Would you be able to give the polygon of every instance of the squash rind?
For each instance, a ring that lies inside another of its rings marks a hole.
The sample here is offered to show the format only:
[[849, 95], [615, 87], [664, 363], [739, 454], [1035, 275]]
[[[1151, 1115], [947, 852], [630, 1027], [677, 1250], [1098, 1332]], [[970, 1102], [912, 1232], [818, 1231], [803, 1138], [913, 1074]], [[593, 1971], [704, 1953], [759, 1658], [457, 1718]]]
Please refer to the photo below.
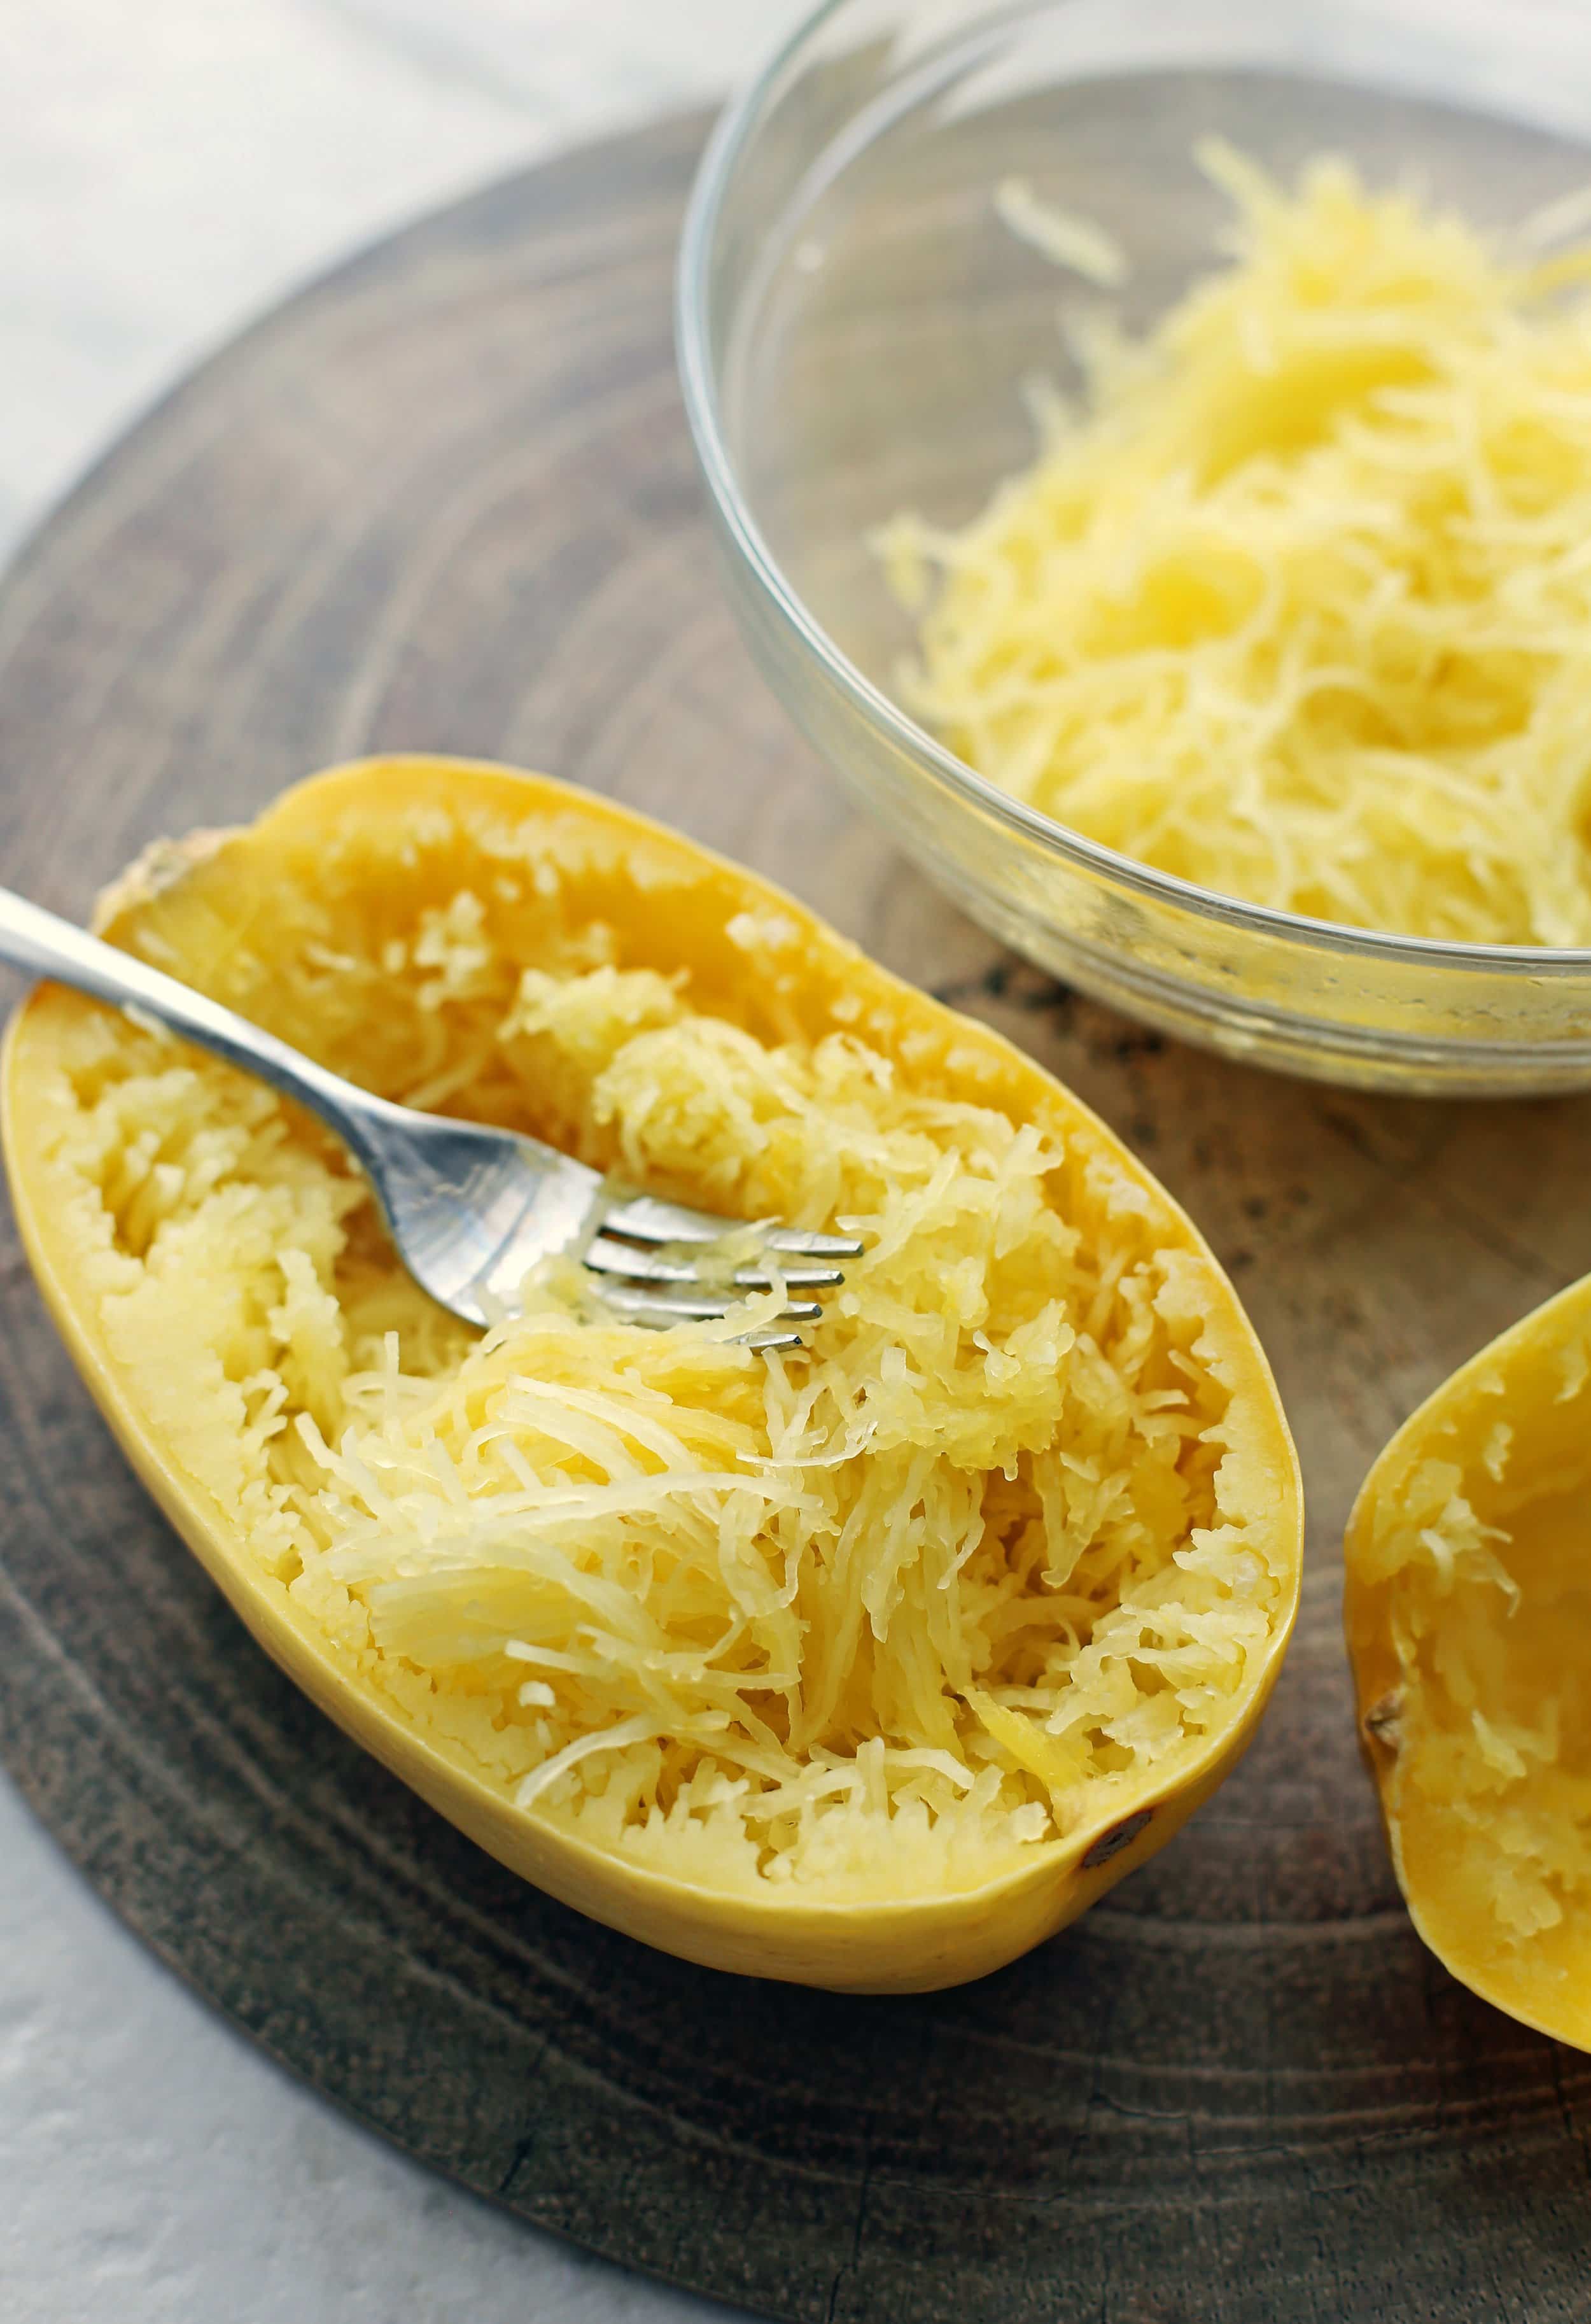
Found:
[[[191, 860], [207, 862], [231, 848], [249, 853], [339, 814], [391, 814], [398, 802], [455, 801], [464, 792], [513, 816], [534, 807], [577, 818], [594, 845], [653, 857], [664, 889], [676, 866], [737, 909], [786, 914], [800, 932], [804, 1008], [821, 1012], [824, 994], [860, 994], [877, 1016], [927, 1042], [988, 1104], [1062, 1106], [1069, 1132], [1125, 1172], [1154, 1206], [1159, 1240], [1185, 1255], [1186, 1297], [1201, 1304], [1202, 1337], [1249, 1416], [1243, 1450], [1274, 1511], [1273, 1551], [1286, 1582], [1283, 1612], [1228, 1717], [1176, 1771], [1125, 1795], [1015, 1871], [971, 1890], [892, 1904], [810, 1902], [785, 1887], [767, 1898], [731, 1895], [623, 1860], [522, 1810], [405, 1722], [370, 1684], [341, 1665], [323, 1633], [227, 1533], [215, 1502], [161, 1443], [98, 1333], [79, 1262], [51, 1207], [38, 1129], [59, 1012], [94, 1006], [52, 987], [36, 993], [11, 1025], [0, 1068], [0, 1122], [23, 1241], [46, 1301], [91, 1391], [137, 1474], [261, 1645], [336, 1724], [492, 1855], [566, 1903], [640, 1940], [719, 1969], [854, 1991], [922, 1991], [984, 1975], [1055, 1932], [1170, 1837], [1228, 1772], [1254, 1731], [1279, 1669], [1298, 1603], [1302, 1513], [1297, 1460], [1267, 1364], [1235, 1293], [1189, 1220], [1097, 1118], [1009, 1044], [887, 974], [782, 891], [624, 809], [543, 779], [466, 761], [400, 758], [359, 761], [298, 785], [246, 832], [198, 841]], [[110, 891], [102, 925], [114, 941], [152, 892], [148, 862]], [[1101, 1844], [1145, 1807], [1154, 1812], [1127, 1846], [1107, 1851]], [[157, 881], [181, 880], [181, 852], [162, 850]]]
[[[1507, 1877], [1510, 1849], [1485, 1840], [1486, 1812], [1475, 1812], [1489, 1784], [1478, 1743], [1458, 1762], [1479, 1786], [1440, 1794], [1415, 1773], [1435, 1724], [1456, 1725], [1450, 1701], [1427, 1706], [1432, 1671], [1462, 1648], [1462, 1625], [1475, 1613], [1474, 1587], [1461, 1575], [1437, 1588], [1406, 1557], [1411, 1499], [1432, 1462], [1456, 1473], [1454, 1490], [1485, 1520], [1504, 1517], [1496, 1557], [1527, 1598], [1578, 1588], [1570, 1563], [1559, 1555], [1546, 1521], [1565, 1496], [1567, 1465], [1582, 1472], [1569, 1493], [1581, 1510], [1591, 1508], [1591, 1438], [1583, 1370], [1591, 1354], [1591, 1276], [1567, 1286], [1485, 1345], [1439, 1386], [1395, 1433], [1371, 1468], [1356, 1499], [1346, 1533], [1344, 1623], [1355, 1684], [1361, 1750], [1375, 1790], [1394, 1873], [1418, 1934], [1448, 1969], [1478, 1997], [1550, 2037], [1591, 2051], [1591, 1944], [1573, 1900], [1556, 1925], [1528, 1932], [1509, 1929], [1491, 1902], [1491, 1874]], [[1567, 1613], [1521, 1628], [1508, 1596], [1493, 1589], [1479, 1612], [1506, 1679], [1540, 1706], [1570, 1680], [1583, 1624]], [[1410, 1645], [1409, 1591], [1431, 1604], [1420, 1653]], [[1497, 1699], [1480, 1699], [1474, 1707], [1494, 1722], [1504, 1715]], [[1507, 1481], [1512, 1460], [1523, 1471]]]

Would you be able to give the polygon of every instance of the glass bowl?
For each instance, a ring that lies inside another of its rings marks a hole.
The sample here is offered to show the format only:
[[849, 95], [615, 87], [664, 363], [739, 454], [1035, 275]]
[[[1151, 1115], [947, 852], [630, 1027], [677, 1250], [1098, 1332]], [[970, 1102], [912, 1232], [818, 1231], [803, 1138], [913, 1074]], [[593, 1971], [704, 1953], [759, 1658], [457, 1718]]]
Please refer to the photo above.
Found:
[[[1285, 176], [1322, 148], [1350, 153], [1376, 183], [1410, 173], [1481, 224], [1504, 226], [1591, 181], [1591, 11], [1568, 0], [1061, 0], [991, 7], [985, 0], [834, 0], [808, 21], [721, 122], [702, 163], [681, 249], [676, 325], [685, 398], [738, 616], [759, 666], [802, 729], [910, 857], [984, 927], [1065, 981], [1177, 1036], [1269, 1065], [1342, 1084], [1459, 1094], [1546, 1092], [1591, 1084], [1591, 951], [1472, 945], [1364, 933], [1224, 898], [1128, 860], [999, 792], [921, 728], [890, 694], [910, 633], [866, 541], [871, 529], [905, 506], [946, 524], [964, 521], [1034, 447], [1021, 383], [1036, 373], [1067, 383], [1060, 312], [1113, 300], [1131, 328], [1145, 328], [1210, 260], [1225, 203], [1193, 164], [1195, 142], [1217, 134]], [[1049, 200], [1097, 220], [1126, 246], [1132, 270], [1123, 291], [1107, 295], [1059, 272], [998, 223], [991, 196], [1008, 175], [1031, 176]]]

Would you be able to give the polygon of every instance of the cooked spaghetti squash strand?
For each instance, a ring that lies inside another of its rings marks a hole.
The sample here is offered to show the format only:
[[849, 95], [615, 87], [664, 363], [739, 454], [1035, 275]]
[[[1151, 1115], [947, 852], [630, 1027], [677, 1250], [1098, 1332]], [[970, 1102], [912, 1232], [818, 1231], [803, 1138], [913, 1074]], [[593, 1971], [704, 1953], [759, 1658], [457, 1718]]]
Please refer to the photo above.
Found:
[[1228, 267], [1197, 283], [1141, 346], [1096, 327], [1075, 335], [1087, 381], [1082, 413], [1048, 405], [1041, 454], [966, 530], [950, 534], [903, 515], [879, 539], [897, 590], [923, 611], [918, 657], [902, 674], [908, 705], [989, 779], [1076, 831], [1201, 886], [1329, 921], [1441, 938], [1551, 945], [1591, 945], [1591, 306], [1558, 294], [1585, 283], [1591, 252], [1527, 263], [1405, 192], [1370, 193], [1344, 161], [1317, 160], [1290, 193], [1220, 146], [1201, 156], [1237, 205]]
[[612, 1315], [580, 1268], [542, 1269], [523, 1316], [479, 1336], [437, 1314], [396, 1264], [363, 1189], [329, 1143], [260, 1087], [134, 1028], [86, 1014], [76, 1029], [63, 1153], [95, 1247], [108, 1342], [137, 1370], [195, 1474], [235, 1510], [262, 1561], [370, 1683], [527, 1810], [682, 1874], [732, 1887], [798, 1880], [826, 1895], [943, 1893], [1014, 1863], [1226, 1716], [1275, 1618], [1282, 1584], [1219, 1507], [1228, 1392], [1201, 1351], [1197, 1259], [1158, 1250], [1131, 1194], [1093, 1189], [1088, 1237], [1068, 1213], [1069, 1157], [1050, 1130], [923, 1089], [858, 1037], [764, 1038], [694, 1005], [681, 980], [617, 964], [602, 931], [465, 892], [406, 917], [399, 882], [384, 906], [273, 973], [278, 1022], [312, 1009], [326, 1042], [378, 1024], [387, 1087], [556, 1133], [597, 1165], [749, 1217], [854, 1221], [868, 1244], [804, 1349], [756, 1354], [722, 1323], [648, 1333]]

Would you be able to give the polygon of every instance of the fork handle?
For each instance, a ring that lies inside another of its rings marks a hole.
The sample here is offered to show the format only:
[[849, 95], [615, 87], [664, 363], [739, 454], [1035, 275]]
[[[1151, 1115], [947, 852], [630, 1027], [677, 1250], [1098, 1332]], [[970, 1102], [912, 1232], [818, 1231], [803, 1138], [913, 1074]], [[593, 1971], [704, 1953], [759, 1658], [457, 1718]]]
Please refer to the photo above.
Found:
[[204, 1046], [235, 1065], [257, 1075], [313, 1111], [362, 1157], [366, 1148], [359, 1117], [382, 1111], [383, 1103], [241, 1016], [154, 967], [8, 890], [0, 890], [0, 958], [22, 969], [61, 982], [115, 1007], [154, 1019], [171, 1031]]

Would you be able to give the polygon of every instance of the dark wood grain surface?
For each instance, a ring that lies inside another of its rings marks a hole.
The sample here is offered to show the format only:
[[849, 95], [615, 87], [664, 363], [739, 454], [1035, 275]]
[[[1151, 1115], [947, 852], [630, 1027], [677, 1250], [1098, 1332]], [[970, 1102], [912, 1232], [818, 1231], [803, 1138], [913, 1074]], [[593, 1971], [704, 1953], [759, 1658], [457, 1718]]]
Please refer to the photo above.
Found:
[[1237, 1276], [1275, 1361], [1304, 1460], [1311, 1520], [1303, 1617], [1274, 1707], [1248, 1760], [1191, 1828], [1076, 1929], [986, 1983], [929, 1999], [846, 2001], [725, 1978], [656, 1956], [547, 1902], [477, 1853], [334, 1732], [256, 1651], [132, 1482], [45, 1321], [7, 1230], [0, 1358], [0, 1748], [43, 1819], [133, 1928], [271, 2054], [409, 2150], [537, 2221], [645, 2269], [802, 2324], [1261, 2324], [1261, 2319], [1566, 2320], [1591, 2313], [1591, 2066], [1474, 2002], [1422, 1951], [1402, 1911], [1356, 1751], [1338, 1622], [1339, 1534], [1353, 1489], [1392, 1426], [1458, 1358], [1591, 1261], [1586, 1102], [1465, 1108], [1373, 1101], [1276, 1082], [1148, 1038], [1016, 964], [941, 902], [849, 808], [750, 671], [719, 596], [674, 384], [667, 317], [671, 252], [701, 124], [686, 122], [590, 152], [504, 185], [383, 244], [271, 318], [198, 374], [117, 449], [43, 530], [0, 594], [0, 877], [71, 915], [152, 835], [247, 815], [297, 775], [367, 747], [437, 747], [534, 764], [632, 801], [784, 880], [886, 961], [1010, 1031], [1118, 1126], [1194, 1212]]

